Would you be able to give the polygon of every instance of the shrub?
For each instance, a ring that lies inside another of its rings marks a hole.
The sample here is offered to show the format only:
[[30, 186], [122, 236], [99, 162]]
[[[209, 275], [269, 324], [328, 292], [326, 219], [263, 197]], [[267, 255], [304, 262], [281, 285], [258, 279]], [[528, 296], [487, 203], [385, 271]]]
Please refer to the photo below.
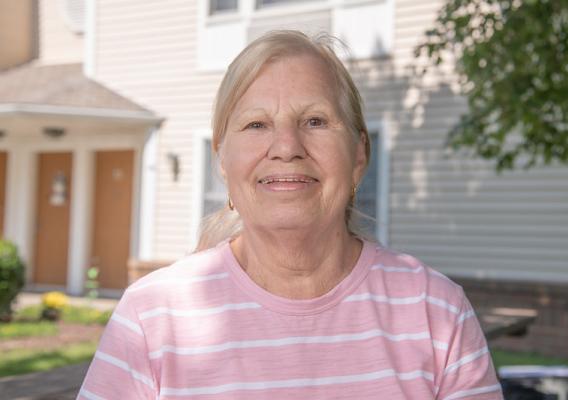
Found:
[[24, 265], [17, 252], [16, 246], [11, 242], [4, 240], [0, 240], [0, 321], [10, 321], [12, 314], [12, 303], [22, 288], [25, 280], [24, 273]]

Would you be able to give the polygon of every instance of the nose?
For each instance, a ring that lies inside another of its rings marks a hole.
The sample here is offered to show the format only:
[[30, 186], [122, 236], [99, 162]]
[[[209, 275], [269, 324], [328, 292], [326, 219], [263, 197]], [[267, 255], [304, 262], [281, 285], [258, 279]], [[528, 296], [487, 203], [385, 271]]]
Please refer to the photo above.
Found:
[[285, 124], [277, 125], [272, 134], [272, 141], [268, 153], [268, 158], [272, 160], [278, 159], [285, 162], [289, 162], [295, 159], [302, 159], [306, 157], [307, 153], [304, 144], [302, 134], [300, 128], [295, 124], [287, 123]]

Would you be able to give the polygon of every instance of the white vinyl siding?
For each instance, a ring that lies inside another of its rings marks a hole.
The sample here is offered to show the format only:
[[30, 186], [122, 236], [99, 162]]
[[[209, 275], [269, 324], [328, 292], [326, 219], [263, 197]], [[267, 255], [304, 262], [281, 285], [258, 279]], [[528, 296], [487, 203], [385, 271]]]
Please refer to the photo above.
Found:
[[[207, 74], [196, 72], [197, 3], [183, 0], [170, 0], [165, 7], [163, 1], [155, 0], [142, 2], [135, 0], [100, 0], [97, 5], [96, 78], [109, 87], [152, 110], [166, 119], [158, 134], [157, 177], [154, 222], [154, 259], [176, 259], [191, 249], [191, 231], [193, 200], [194, 183], [201, 171], [194, 171], [192, 160], [193, 149], [200, 144], [193, 136], [196, 127], [208, 127], [214, 93], [221, 77], [219, 73]], [[177, 182], [172, 181], [170, 164], [167, 155], [170, 151], [180, 155], [180, 174]]]
[[72, 11], [74, 16], [78, 18], [78, 8], [74, 8], [68, 9], [66, 0], [39, 0], [38, 5], [38, 12], [39, 26], [38, 33], [39, 37], [38, 44], [39, 61], [44, 64], [58, 64], [82, 62], [83, 58], [83, 48], [84, 44], [82, 35], [78, 33], [76, 29], [70, 25], [69, 11]]

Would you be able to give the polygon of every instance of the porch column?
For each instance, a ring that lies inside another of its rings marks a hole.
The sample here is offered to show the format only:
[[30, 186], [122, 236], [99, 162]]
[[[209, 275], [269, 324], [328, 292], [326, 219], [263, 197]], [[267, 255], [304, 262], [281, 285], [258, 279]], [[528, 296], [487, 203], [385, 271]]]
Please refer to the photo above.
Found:
[[9, 148], [8, 155], [6, 185], [6, 194], [7, 192], [6, 204], [5, 237], [15, 243], [18, 247], [19, 254], [27, 267], [26, 270], [27, 281], [29, 281], [32, 275], [32, 271], [30, 263], [33, 257], [35, 227], [32, 219], [34, 215], [34, 203], [33, 198], [35, 194], [36, 176], [34, 158], [32, 152], [23, 146], [15, 145]]
[[68, 258], [67, 291], [73, 295], [81, 295], [84, 289], [85, 271], [89, 267], [92, 224], [92, 214], [93, 182], [94, 178], [93, 169], [93, 152], [85, 148], [79, 148], [73, 154], [73, 170], [71, 204], [71, 213], [70, 236]]
[[142, 152], [140, 167], [140, 175], [139, 216], [139, 222], [138, 245], [135, 253], [140, 260], [151, 260], [153, 256], [154, 226], [155, 224], [154, 218], [155, 208], [157, 170], [157, 129], [151, 128]]

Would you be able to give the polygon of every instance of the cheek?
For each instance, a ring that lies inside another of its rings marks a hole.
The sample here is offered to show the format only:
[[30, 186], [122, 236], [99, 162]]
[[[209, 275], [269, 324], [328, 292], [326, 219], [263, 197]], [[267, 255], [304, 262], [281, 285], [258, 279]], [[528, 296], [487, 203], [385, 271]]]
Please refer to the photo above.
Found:
[[260, 159], [258, 150], [253, 146], [248, 145], [237, 140], [233, 140], [228, 142], [224, 152], [223, 165], [228, 185], [235, 187], [244, 181], [248, 181], [254, 178], [254, 171]]
[[355, 150], [352, 143], [345, 140], [334, 140], [327, 143], [319, 143], [317, 153], [320, 160], [320, 165], [331, 174], [338, 178], [351, 177], [355, 166]]

